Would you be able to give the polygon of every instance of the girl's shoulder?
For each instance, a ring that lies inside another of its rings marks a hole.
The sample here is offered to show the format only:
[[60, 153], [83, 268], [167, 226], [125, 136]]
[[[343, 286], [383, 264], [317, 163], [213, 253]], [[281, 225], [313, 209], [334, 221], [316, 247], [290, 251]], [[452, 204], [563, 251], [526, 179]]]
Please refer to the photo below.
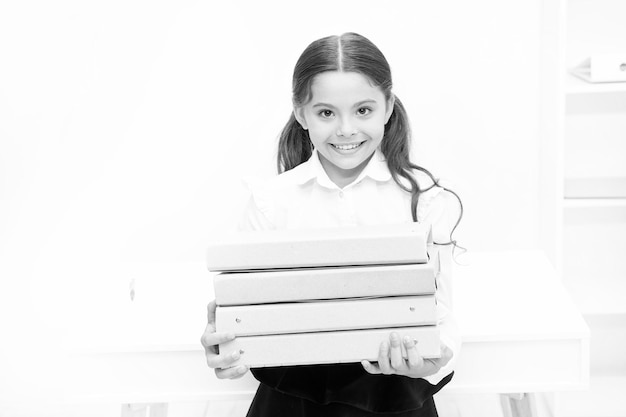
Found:
[[304, 165], [300, 165], [290, 170], [277, 175], [260, 178], [256, 177], [252, 178], [245, 178], [244, 183], [252, 196], [263, 200], [275, 198], [289, 194], [289, 191], [295, 189], [300, 185], [308, 181], [308, 170]]
[[306, 173], [304, 167], [299, 166], [278, 175], [261, 178], [255, 177], [244, 178], [243, 181], [248, 191], [250, 197], [246, 211], [246, 216], [257, 217], [265, 219], [262, 223], [268, 223], [262, 228], [276, 228], [283, 219], [285, 212], [289, 211], [292, 206], [298, 202], [301, 196], [301, 184], [306, 182]]

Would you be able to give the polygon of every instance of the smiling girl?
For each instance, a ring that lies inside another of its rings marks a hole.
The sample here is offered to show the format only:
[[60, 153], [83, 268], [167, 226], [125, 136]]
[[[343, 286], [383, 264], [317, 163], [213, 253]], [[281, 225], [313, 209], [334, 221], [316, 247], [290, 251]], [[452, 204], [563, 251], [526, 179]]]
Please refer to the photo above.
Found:
[[[279, 175], [254, 190], [240, 227], [246, 230], [290, 229], [420, 222], [432, 224], [434, 241], [442, 246], [442, 261], [450, 263], [449, 252], [455, 244], [451, 235], [461, 219], [462, 207], [456, 194], [440, 186], [430, 172], [410, 162], [410, 129], [405, 109], [393, 92], [390, 67], [380, 50], [366, 38], [353, 32], [317, 40], [307, 47], [296, 64], [293, 77], [293, 111], [280, 137], [277, 162]], [[378, 362], [251, 369], [260, 384], [249, 411], [248, 416], [427, 416], [437, 416], [433, 395], [451, 380], [460, 345], [460, 338], [449, 308], [448, 275], [444, 273], [439, 277], [437, 296], [438, 324], [441, 330], [442, 356], [438, 359], [423, 359], [414, 341], [394, 332], [380, 344]], [[249, 370], [245, 366], [229, 367], [239, 355], [218, 354], [217, 345], [232, 339], [230, 335], [215, 333], [214, 318], [215, 303], [209, 304], [209, 322], [202, 339], [208, 362], [219, 378], [239, 378]], [[409, 355], [404, 359], [401, 352], [402, 344]], [[449, 265], [442, 265], [442, 271], [449, 271]]]
[[393, 96], [387, 99], [379, 88], [373, 85], [361, 74], [354, 72], [329, 71], [317, 75], [311, 85], [311, 100], [296, 107], [294, 116], [302, 129], [307, 130], [311, 144], [318, 154], [322, 166], [329, 177], [338, 187], [343, 188], [354, 181], [378, 148], [384, 136], [384, 128], [392, 114], [394, 103]]

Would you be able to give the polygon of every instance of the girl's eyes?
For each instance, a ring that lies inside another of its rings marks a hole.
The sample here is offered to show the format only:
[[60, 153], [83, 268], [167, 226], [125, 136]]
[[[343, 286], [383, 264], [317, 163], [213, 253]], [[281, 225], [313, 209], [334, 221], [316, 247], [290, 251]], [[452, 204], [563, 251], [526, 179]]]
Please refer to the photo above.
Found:
[[[366, 116], [371, 113], [372, 109], [367, 107], [362, 107], [357, 110], [357, 114], [361, 116]], [[318, 113], [321, 117], [326, 118], [330, 118], [334, 116], [334, 115], [333, 111], [325, 109], [326, 110], [322, 110]]]

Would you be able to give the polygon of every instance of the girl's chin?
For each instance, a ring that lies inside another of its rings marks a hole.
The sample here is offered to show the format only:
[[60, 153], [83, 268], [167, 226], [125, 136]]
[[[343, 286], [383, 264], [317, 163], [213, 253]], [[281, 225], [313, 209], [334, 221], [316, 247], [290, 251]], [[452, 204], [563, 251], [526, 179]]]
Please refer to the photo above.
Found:
[[335, 157], [330, 159], [329, 162], [337, 168], [346, 171], [350, 171], [363, 169], [367, 164], [373, 155], [373, 151], [371, 154], [365, 154], [355, 155], [351, 157], [353, 155], [347, 156]]

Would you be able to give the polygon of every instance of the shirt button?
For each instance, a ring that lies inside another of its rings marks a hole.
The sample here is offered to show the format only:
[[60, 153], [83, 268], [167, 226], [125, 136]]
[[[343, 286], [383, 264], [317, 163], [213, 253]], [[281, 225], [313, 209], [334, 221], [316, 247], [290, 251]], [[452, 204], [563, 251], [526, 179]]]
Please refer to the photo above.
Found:
[[342, 198], [344, 197], [344, 192], [343, 191], [339, 191], [339, 197]]

